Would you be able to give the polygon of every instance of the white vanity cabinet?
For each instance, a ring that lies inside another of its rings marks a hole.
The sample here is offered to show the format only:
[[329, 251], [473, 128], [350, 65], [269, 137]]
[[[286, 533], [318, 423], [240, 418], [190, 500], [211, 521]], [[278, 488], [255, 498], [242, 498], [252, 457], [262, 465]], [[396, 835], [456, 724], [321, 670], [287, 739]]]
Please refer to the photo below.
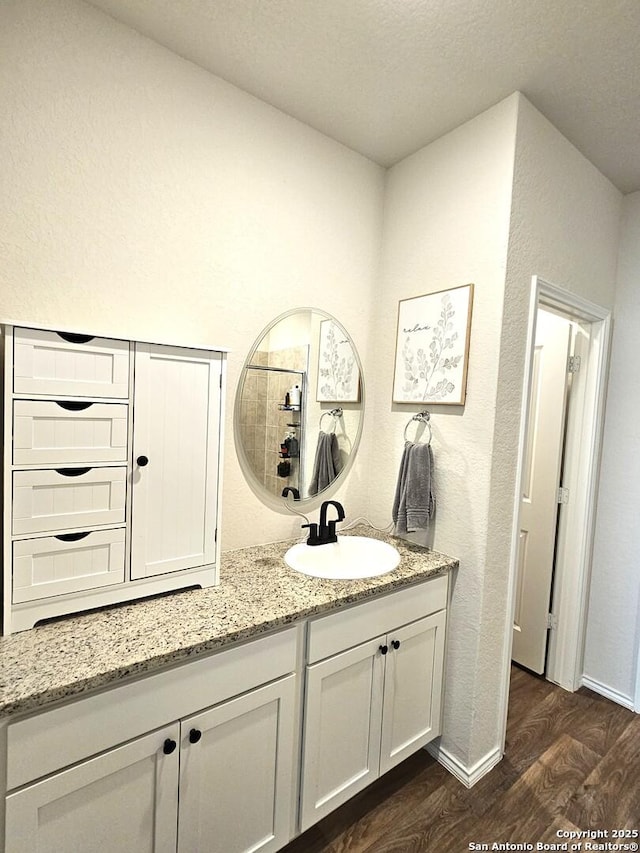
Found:
[[445, 573], [416, 583], [222, 650], [46, 709], [0, 720], [0, 799], [5, 798], [5, 847], [0, 830], [0, 853], [121, 853], [126, 850], [161, 853], [274, 853], [402, 760], [440, 734], [448, 578]]
[[7, 735], [6, 853], [203, 853], [276, 853], [293, 835], [297, 761], [298, 690], [296, 684], [297, 632], [294, 628], [107, 692], [8, 725]]
[[217, 583], [220, 546], [218, 539], [224, 352], [101, 338], [88, 335], [3, 325], [2, 334], [4, 424], [3, 477], [4, 506], [3, 541], [3, 633], [10, 633], [32, 627], [39, 620], [190, 586], [210, 586]]
[[309, 624], [300, 818], [300, 830], [304, 831], [399, 762], [440, 734], [441, 705], [448, 576], [440, 576], [424, 583], [316, 620]]
[[180, 727], [176, 724], [115, 748], [9, 795], [6, 799], [6, 853], [59, 853], [135, 851], [139, 853], [175, 853], [177, 828], [176, 815], [179, 756], [175, 747]]
[[274, 853], [291, 839], [293, 748], [298, 742], [294, 730], [297, 719], [295, 712], [295, 675], [290, 676], [248, 693], [182, 722], [178, 851], [184, 853], [243, 853], [247, 851], [260, 851]]

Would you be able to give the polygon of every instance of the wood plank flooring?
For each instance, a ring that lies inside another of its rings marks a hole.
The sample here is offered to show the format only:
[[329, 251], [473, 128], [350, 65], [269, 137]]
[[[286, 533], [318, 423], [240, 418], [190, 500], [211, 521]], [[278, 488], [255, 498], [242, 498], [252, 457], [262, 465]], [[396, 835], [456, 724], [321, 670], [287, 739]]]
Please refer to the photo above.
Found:
[[456, 853], [469, 850], [472, 843], [491, 846], [494, 842], [558, 844], [564, 840], [556, 835], [559, 830], [640, 830], [640, 716], [584, 688], [573, 695], [517, 667], [513, 667], [505, 758], [470, 790], [462, 785], [422, 749], [283, 849], [282, 853]]

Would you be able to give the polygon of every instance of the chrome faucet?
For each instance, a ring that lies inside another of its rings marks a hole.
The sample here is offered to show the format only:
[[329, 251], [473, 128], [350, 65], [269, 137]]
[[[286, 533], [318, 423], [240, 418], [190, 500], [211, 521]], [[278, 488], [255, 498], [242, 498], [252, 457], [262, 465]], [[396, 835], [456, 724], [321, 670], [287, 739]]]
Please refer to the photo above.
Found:
[[[320, 510], [320, 520], [319, 524], [313, 523], [302, 525], [303, 528], [309, 528], [310, 532], [307, 541], [307, 545], [313, 546], [333, 543], [337, 542], [336, 523], [345, 519], [345, 512], [343, 506], [337, 501], [330, 500], [322, 503]], [[335, 506], [338, 517], [327, 522], [327, 510], [330, 505]]]

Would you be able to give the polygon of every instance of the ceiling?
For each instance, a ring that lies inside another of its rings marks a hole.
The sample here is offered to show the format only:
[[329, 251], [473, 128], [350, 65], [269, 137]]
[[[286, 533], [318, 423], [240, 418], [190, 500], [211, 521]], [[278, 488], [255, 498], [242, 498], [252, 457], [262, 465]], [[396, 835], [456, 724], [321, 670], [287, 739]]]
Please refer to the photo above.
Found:
[[500, 101], [518, 89], [599, 169], [624, 193], [640, 189], [640, 0], [91, 0], [92, 4], [191, 61], [386, 167], [391, 165]]

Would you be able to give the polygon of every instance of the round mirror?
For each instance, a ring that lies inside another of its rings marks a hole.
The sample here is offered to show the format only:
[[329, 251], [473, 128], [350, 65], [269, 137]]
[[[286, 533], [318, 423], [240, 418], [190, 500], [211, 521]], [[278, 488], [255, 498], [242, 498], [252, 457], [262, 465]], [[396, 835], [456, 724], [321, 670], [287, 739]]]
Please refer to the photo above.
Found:
[[352, 340], [341, 324], [329, 314], [316, 309], [297, 309], [277, 317], [261, 334], [249, 353], [239, 380], [234, 409], [234, 430], [237, 453], [249, 485], [265, 504], [284, 512], [287, 506], [298, 508], [311, 504], [319, 495], [324, 499], [343, 481], [354, 459], [362, 431], [364, 398], [364, 386], [360, 359]]

